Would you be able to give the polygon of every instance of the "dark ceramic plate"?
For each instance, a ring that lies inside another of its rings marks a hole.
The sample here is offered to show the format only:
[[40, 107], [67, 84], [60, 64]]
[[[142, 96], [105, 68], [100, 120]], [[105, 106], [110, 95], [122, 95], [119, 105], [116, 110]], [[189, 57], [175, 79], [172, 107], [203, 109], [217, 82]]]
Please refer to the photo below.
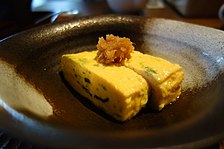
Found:
[[[99, 17], [83, 18], [39, 27], [8, 38], [0, 43], [0, 120], [0, 127], [16, 135], [40, 145], [63, 147], [100, 147], [104, 148], [127, 147], [203, 147], [219, 141], [224, 138], [224, 36], [224, 32], [210, 28], [174, 21], [162, 19], [149, 19], [141, 17], [125, 16], [97, 16]], [[94, 50], [99, 37], [107, 34], [111, 34], [128, 37], [135, 43], [136, 49], [142, 52], [161, 57], [179, 64], [183, 67], [185, 74], [185, 79], [182, 86], [183, 92], [179, 100], [168, 106], [160, 112], [153, 111], [147, 108], [143, 109], [138, 115], [131, 120], [124, 123], [117, 122], [96, 108], [88, 101], [73, 90], [66, 82], [61, 71], [60, 60], [61, 55], [67, 53], [74, 53], [86, 50]]]

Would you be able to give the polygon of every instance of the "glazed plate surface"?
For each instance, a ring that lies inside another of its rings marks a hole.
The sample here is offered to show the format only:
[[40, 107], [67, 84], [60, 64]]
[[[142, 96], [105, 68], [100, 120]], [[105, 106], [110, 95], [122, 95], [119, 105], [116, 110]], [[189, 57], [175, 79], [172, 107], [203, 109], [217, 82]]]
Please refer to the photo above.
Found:
[[[103, 148], [107, 147], [111, 148], [120, 147], [160, 147], [164, 148], [175, 147], [187, 148], [190, 147], [204, 147], [224, 139], [224, 36], [224, 32], [219, 30], [170, 20], [160, 19], [150, 19], [142, 17], [109, 15], [83, 18], [43, 26], [20, 33], [2, 41], [0, 47], [0, 128], [34, 143], [52, 147], [92, 147]], [[64, 79], [60, 63], [60, 59], [63, 54], [95, 50], [98, 38], [107, 34], [112, 34], [124, 37], [129, 37], [134, 43], [136, 50], [166, 59], [172, 62], [180, 64], [183, 68], [185, 74], [185, 78], [182, 86], [183, 91], [179, 99], [159, 112], [153, 111], [148, 108], [143, 109], [138, 115], [131, 120], [124, 123], [117, 122], [94, 106], [87, 100], [74, 91]]]

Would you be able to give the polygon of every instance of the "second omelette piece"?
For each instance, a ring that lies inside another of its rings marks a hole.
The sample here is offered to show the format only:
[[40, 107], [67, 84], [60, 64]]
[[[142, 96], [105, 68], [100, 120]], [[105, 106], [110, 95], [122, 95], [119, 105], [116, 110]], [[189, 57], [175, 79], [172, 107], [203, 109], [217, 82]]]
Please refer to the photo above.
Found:
[[99, 63], [95, 60], [96, 54], [97, 56], [96, 50], [92, 52], [83, 52], [75, 54], [71, 54], [63, 55], [61, 60], [62, 64], [62, 67], [65, 79], [69, 82], [72, 87], [82, 95], [88, 98], [93, 104], [102, 109], [107, 113], [116, 119], [120, 121], [124, 121], [130, 119], [138, 113], [146, 104], [148, 100], [148, 85], [145, 79], [141, 76], [136, 73], [132, 70], [123, 66], [109, 66]]
[[177, 99], [177, 98], [181, 93], [181, 84], [184, 78], [184, 74], [181, 67], [177, 64], [174, 64], [164, 59], [141, 53], [137, 51], [133, 51], [131, 54], [131, 58], [126, 61], [124, 65], [129, 68], [133, 69], [136, 72], [144, 77], [147, 81], [151, 87], [152, 91], [152, 93], [151, 97], [148, 102], [149, 104], [153, 109], [160, 110], [166, 106], [167, 104], [171, 103]]

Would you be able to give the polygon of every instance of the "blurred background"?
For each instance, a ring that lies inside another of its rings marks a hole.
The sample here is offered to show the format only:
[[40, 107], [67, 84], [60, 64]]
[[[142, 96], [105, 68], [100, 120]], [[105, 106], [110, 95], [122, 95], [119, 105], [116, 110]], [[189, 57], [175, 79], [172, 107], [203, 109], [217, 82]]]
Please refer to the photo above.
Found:
[[[121, 3], [128, 5], [130, 4], [129, 0], [122, 0], [122, 2], [119, 0], [1, 0], [0, 8], [0, 19], [10, 19], [14, 17], [20, 19], [29, 21], [30, 13], [37, 12], [54, 12], [74, 10], [78, 10], [81, 15], [94, 15], [99, 14], [112, 13], [110, 9], [114, 10], [110, 4], [114, 3], [118, 8]], [[218, 17], [218, 11], [221, 6], [224, 2], [224, 0], [166, 0], [130, 0], [134, 3], [141, 3], [142, 1], [146, 2], [145, 8], [156, 8], [160, 8], [158, 6], [162, 7], [162, 3], [166, 3], [180, 15], [183, 17]], [[118, 12], [114, 11], [117, 13], [120, 13]], [[122, 8], [125, 9], [125, 7]], [[109, 3], [109, 7], [108, 6]]]
[[[55, 12], [72, 10], [76, 9], [80, 11], [84, 15], [89, 15], [93, 13], [96, 14], [101, 14], [110, 12], [109, 9], [106, 5], [112, 2], [119, 5], [121, 3], [116, 0], [61, 0], [1, 0], [0, 8], [0, 17], [5, 18], [20, 17], [21, 20], [24, 14], [28, 18], [29, 13], [36, 12]], [[184, 17], [217, 17], [218, 11], [221, 6], [224, 2], [224, 0], [168, 0], [144, 0], [147, 1], [147, 5], [158, 5], [164, 2], [172, 7], [178, 13]], [[133, 0], [135, 4], [143, 0]], [[93, 9], [100, 5], [101, 9], [99, 10]], [[122, 4], [127, 2], [124, 2], [130, 0], [123, 0]], [[94, 4], [96, 4], [95, 6], [94, 8]]]
[[[224, 0], [0, 0], [0, 40], [10, 35], [25, 29], [38, 25], [52, 22], [53, 21], [60, 16], [59, 19], [64, 19], [66, 18], [88, 16], [106, 14], [125, 14], [138, 15], [150, 17], [155, 17], [171, 19], [183, 21], [216, 28], [219, 29], [223, 29], [223, 23], [219, 17], [218, 13], [221, 7], [224, 3]], [[223, 12], [221, 13], [223, 17]]]
[[[149, 5], [161, 5], [162, 2], [165, 2], [170, 5], [174, 9], [181, 15], [184, 17], [217, 17], [218, 11], [221, 6], [224, 2], [223, 0], [171, 0], [167, 0], [163, 1], [159, 0], [149, 0], [146, 2], [148, 2], [146, 6], [150, 7]], [[78, 9], [81, 13], [86, 13], [85, 11], [86, 9], [83, 3], [97, 3], [101, 2], [102, 3], [106, 1], [104, 0], [34, 0], [32, 1], [31, 10], [34, 11], [66, 11], [74, 9]], [[110, 7], [112, 2], [118, 5], [121, 3], [126, 3], [124, 2], [129, 0], [123, 0], [123, 2], [116, 2], [121, 0], [106, 0]], [[102, 10], [97, 12], [99, 13], [106, 13], [106, 11]], [[143, 0], [134, 0], [140, 2]], [[107, 9], [105, 6], [104, 7]]]

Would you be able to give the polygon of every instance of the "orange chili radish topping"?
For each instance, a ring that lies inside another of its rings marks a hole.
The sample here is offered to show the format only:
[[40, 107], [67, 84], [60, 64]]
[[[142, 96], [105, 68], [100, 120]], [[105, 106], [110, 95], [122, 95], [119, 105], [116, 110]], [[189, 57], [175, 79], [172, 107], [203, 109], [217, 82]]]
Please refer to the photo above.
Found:
[[125, 60], [130, 58], [131, 57], [131, 53], [134, 49], [134, 45], [133, 47], [132, 43], [129, 38], [125, 38], [125, 37], [122, 38], [117, 36], [111, 35], [106, 35], [106, 39], [105, 39], [102, 37], [100, 37], [97, 45], [98, 53], [97, 51], [97, 56], [96, 58], [98, 62], [105, 64], [122, 64]]

